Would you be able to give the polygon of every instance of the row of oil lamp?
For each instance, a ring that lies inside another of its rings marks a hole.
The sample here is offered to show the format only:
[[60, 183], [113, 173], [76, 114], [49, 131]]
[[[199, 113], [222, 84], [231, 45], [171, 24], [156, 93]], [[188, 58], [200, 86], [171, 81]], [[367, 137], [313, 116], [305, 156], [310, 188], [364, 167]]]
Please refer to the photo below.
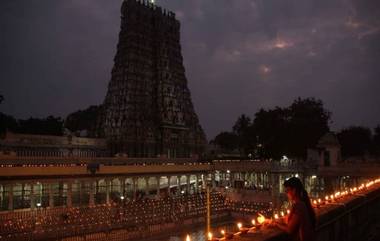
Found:
[[[380, 178], [370, 181], [366, 183], [359, 186], [354, 187], [344, 191], [339, 191], [334, 193], [330, 195], [326, 195], [324, 200], [320, 199], [322, 198], [311, 200], [311, 201], [314, 208], [318, 208], [322, 205], [335, 202], [335, 201], [346, 196], [356, 194], [356, 193], [372, 186], [376, 184], [380, 183]], [[247, 233], [248, 231], [252, 231], [260, 228], [263, 223], [270, 219], [264, 218], [266, 217], [259, 213], [259, 215], [257, 218], [257, 223], [255, 219], [251, 219], [252, 227], [248, 228], [243, 227], [242, 223], [237, 223], [237, 225], [239, 232], [235, 233], [227, 233], [223, 228], [220, 232], [223, 237], [221, 238], [214, 238], [212, 233], [210, 231], [207, 235], [207, 240], [212, 241], [225, 240], [232, 239], [236, 235]], [[280, 211], [279, 214], [277, 213], [274, 214], [272, 220], [279, 220], [283, 218], [291, 212], [288, 208], [285, 215], [285, 211]], [[185, 241], [191, 241], [190, 237], [191, 236], [187, 235]]]
[[370, 187], [374, 185], [375, 184], [380, 183], [380, 178], [376, 179], [368, 182], [364, 184], [364, 183], [359, 186], [357, 186], [347, 189], [343, 191], [338, 191], [333, 194], [327, 195], [326, 195], [324, 199], [319, 198], [317, 199], [311, 200], [312, 205], [314, 208], [318, 208], [322, 205], [335, 202], [342, 198], [343, 198], [349, 195], [353, 195], [360, 191], [361, 191]]
[[[265, 218], [265, 216], [259, 213], [259, 215], [257, 219], [253, 219], [251, 220], [252, 226], [249, 228], [243, 227], [243, 225], [241, 222], [237, 223], [237, 227], [239, 231], [240, 232], [234, 233], [229, 233], [224, 230], [225, 229], [220, 230], [220, 232], [223, 237], [219, 238], [215, 238], [214, 239], [213, 234], [214, 233], [208, 232], [207, 236], [207, 240], [210, 241], [218, 241], [231, 239], [236, 235], [244, 234], [248, 232], [249, 231], [254, 231], [255, 229], [259, 229], [263, 223], [269, 220], [270, 219]], [[277, 214], [276, 214], [272, 217], [276, 220], [280, 220], [280, 216]], [[187, 241], [191, 241], [190, 237], [191, 236], [187, 235], [185, 240]], [[280, 214], [282, 219], [286, 215], [283, 211]], [[289, 212], [291, 211], [287, 210], [287, 214], [291, 213]]]

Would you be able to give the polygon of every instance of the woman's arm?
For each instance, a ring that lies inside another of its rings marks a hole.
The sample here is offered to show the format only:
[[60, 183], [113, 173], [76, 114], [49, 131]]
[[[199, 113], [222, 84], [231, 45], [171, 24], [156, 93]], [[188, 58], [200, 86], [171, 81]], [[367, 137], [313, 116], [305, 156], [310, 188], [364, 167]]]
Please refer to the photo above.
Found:
[[287, 225], [286, 223], [282, 223], [276, 222], [276, 226], [280, 229], [290, 234], [291, 234], [295, 233], [298, 229], [300, 224], [300, 218], [297, 212], [295, 212], [291, 215], [293, 216], [289, 219]]

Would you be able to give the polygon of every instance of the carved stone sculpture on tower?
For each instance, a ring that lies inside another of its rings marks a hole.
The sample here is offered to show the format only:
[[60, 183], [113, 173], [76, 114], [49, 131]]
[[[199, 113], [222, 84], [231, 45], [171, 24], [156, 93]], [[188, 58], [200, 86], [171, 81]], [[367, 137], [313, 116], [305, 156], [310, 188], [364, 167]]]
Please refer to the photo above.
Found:
[[203, 152], [206, 143], [206, 139], [193, 106], [185, 75], [180, 43], [180, 23], [175, 18], [175, 14], [167, 11], [149, 2], [132, 0], [125, 0], [122, 5], [121, 29], [111, 78], [103, 105], [100, 120], [100, 124], [112, 153], [124, 153], [131, 157], [155, 157], [159, 156], [176, 157], [188, 157], [199, 155]]

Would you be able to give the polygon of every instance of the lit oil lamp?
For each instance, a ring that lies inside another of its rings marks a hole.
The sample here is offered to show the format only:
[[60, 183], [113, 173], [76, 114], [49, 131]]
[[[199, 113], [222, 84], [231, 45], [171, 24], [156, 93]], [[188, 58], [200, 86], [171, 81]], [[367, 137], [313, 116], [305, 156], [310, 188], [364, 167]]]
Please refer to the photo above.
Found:
[[264, 223], [266, 219], [263, 215], [259, 213], [259, 217], [258, 215], [257, 220], [260, 225]]
[[281, 211], [280, 215], [281, 213], [281, 217], [284, 217], [285, 215], [283, 211]]
[[210, 232], [208, 232], [208, 240], [210, 240], [211, 241], [213, 237], [212, 233]]
[[286, 211], [288, 215], [290, 214], [290, 210], [288, 208], [287, 211]]
[[188, 234], [186, 237], [186, 241], [191, 241], [190, 236]]
[[274, 215], [274, 219], [277, 220], [279, 219], [279, 217], [277, 213]]
[[242, 223], [238, 222], [240, 223], [237, 223], [237, 226], [240, 231], [242, 227]]
[[256, 224], [256, 223], [255, 219], [252, 219], [251, 222], [254, 227]]

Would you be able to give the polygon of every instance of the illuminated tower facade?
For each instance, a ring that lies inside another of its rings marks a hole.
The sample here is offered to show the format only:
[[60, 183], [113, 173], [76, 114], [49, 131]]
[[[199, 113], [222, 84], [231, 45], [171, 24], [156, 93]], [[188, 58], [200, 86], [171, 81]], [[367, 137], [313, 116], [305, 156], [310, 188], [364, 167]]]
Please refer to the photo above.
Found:
[[185, 75], [180, 43], [180, 23], [175, 18], [175, 14], [167, 11], [155, 5], [150, 1], [125, 0], [122, 5], [121, 12], [121, 27], [111, 80], [108, 85], [108, 89], [103, 106], [101, 125], [112, 153], [124, 153], [131, 157], [155, 157], [159, 156], [176, 157], [189, 157], [199, 155], [203, 152], [206, 143], [206, 139], [193, 106]]

